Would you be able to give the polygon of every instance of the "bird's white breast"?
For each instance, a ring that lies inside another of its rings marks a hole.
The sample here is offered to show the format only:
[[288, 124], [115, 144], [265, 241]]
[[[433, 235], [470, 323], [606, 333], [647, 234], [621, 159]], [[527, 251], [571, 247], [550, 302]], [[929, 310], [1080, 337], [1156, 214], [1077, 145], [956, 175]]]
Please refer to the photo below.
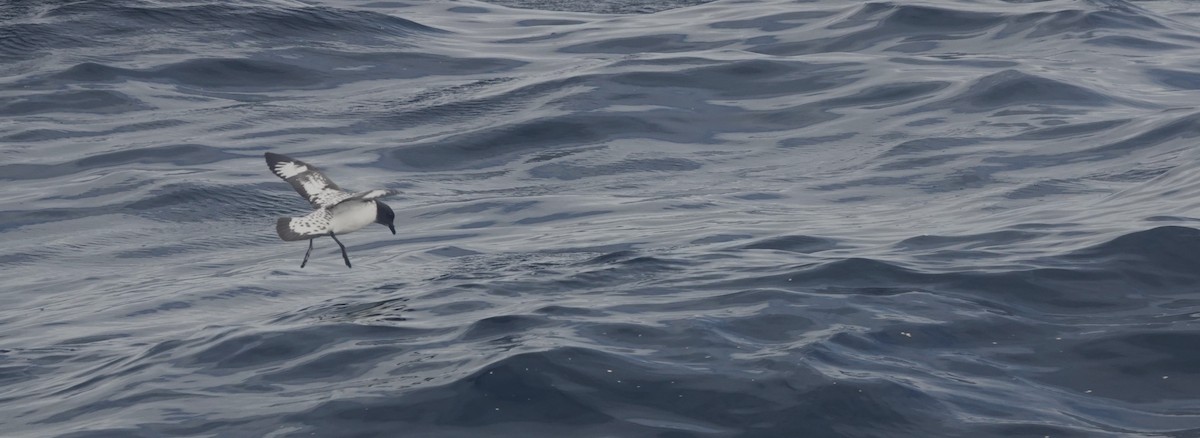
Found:
[[358, 230], [374, 222], [377, 216], [377, 209], [374, 203], [369, 201], [365, 202], [355, 200], [340, 203], [332, 208], [331, 229], [336, 234], [343, 234]]

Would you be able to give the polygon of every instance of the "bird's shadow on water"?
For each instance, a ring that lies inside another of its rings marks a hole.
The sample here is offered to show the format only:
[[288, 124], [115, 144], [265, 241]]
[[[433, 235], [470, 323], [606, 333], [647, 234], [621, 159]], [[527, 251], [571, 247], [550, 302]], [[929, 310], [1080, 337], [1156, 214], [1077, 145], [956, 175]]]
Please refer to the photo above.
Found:
[[[626, 243], [562, 252], [486, 254], [450, 246], [429, 249], [423, 254], [453, 260], [452, 266], [443, 272], [415, 282], [391, 282], [338, 296], [323, 303], [282, 314], [273, 320], [271, 324], [291, 324], [313, 321], [320, 323], [335, 322], [368, 325], [396, 325], [413, 321], [415, 315], [443, 318], [453, 318], [471, 314], [474, 324], [466, 324], [467, 333], [493, 333], [488, 327], [537, 327], [545, 324], [544, 317], [510, 309], [496, 300], [532, 295], [542, 296], [566, 294], [577, 295], [596, 288], [613, 287], [632, 281], [640, 281], [655, 273], [680, 270], [685, 261], [642, 254]], [[424, 302], [420, 309], [414, 308], [409, 304], [415, 299]], [[498, 330], [511, 335], [524, 330]], [[395, 243], [370, 243], [372, 248]]]
[[[411, 237], [382, 239], [364, 243], [348, 245], [347, 248], [353, 250], [367, 250], [388, 247], [421, 243], [426, 243], [461, 240], [469, 240], [480, 235], [477, 233], [458, 233], [456, 234], [445, 234], [418, 236]], [[402, 234], [399, 229], [397, 234]]]
[[[271, 321], [272, 324], [292, 324], [303, 321], [315, 321], [319, 323], [335, 322], [370, 325], [402, 323], [409, 320], [405, 313], [411, 312], [408, 303], [412, 298], [408, 296], [363, 302], [348, 301], [353, 298], [344, 297], [316, 305], [283, 314]], [[390, 283], [369, 289], [366, 295], [391, 294], [396, 293], [410, 286], [406, 283]]]

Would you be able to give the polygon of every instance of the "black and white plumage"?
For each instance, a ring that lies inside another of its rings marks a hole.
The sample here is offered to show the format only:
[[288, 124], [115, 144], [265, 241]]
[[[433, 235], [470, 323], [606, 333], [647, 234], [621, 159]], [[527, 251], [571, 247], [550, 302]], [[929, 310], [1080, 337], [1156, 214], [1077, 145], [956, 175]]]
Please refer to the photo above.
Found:
[[311, 253], [313, 239], [324, 236], [332, 237], [340, 246], [346, 266], [351, 266], [345, 247], [336, 236], [358, 230], [373, 223], [386, 225], [395, 234], [393, 209], [378, 199], [396, 194], [394, 190], [371, 190], [355, 193], [344, 191], [312, 165], [283, 155], [267, 152], [265, 158], [270, 170], [291, 185], [302, 196], [307, 199], [316, 210], [306, 216], [278, 218], [276, 228], [279, 237], [285, 241], [309, 240], [309, 248], [300, 267], [305, 266]]

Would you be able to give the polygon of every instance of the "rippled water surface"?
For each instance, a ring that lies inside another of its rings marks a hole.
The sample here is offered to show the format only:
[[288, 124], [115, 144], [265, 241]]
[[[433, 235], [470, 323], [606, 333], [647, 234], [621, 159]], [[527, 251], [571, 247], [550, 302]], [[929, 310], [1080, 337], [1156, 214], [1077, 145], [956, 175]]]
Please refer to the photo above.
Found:
[[[346, 1], [9, 0], [0, 3], [0, 390], [2, 435], [27, 437], [390, 437], [649, 437], [1200, 436], [1200, 164], [1200, 11], [1184, 1], [976, 0], [915, 2], [634, 0]], [[262, 161], [268, 150], [320, 165], [342, 188], [396, 188], [397, 236], [377, 225], [343, 237], [355, 267], [346, 269], [331, 239], [318, 239], [312, 259], [300, 270], [305, 242], [281, 242], [273, 231], [276, 217], [303, 215], [311, 208]]]

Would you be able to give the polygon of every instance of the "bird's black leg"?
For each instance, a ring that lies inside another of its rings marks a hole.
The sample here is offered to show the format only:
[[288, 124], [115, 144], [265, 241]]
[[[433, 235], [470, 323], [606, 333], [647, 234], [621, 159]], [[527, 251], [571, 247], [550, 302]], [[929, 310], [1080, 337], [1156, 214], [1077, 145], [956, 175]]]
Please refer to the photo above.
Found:
[[312, 250], [313, 246], [313, 239], [310, 239], [310, 243], [301, 265], [301, 268], [304, 268], [308, 260]]
[[337, 239], [335, 234], [331, 231], [329, 234], [333, 239], [338, 244], [341, 249], [342, 254], [346, 265], [349, 269], [351, 267], [351, 263], [348, 256], [345, 246]]

